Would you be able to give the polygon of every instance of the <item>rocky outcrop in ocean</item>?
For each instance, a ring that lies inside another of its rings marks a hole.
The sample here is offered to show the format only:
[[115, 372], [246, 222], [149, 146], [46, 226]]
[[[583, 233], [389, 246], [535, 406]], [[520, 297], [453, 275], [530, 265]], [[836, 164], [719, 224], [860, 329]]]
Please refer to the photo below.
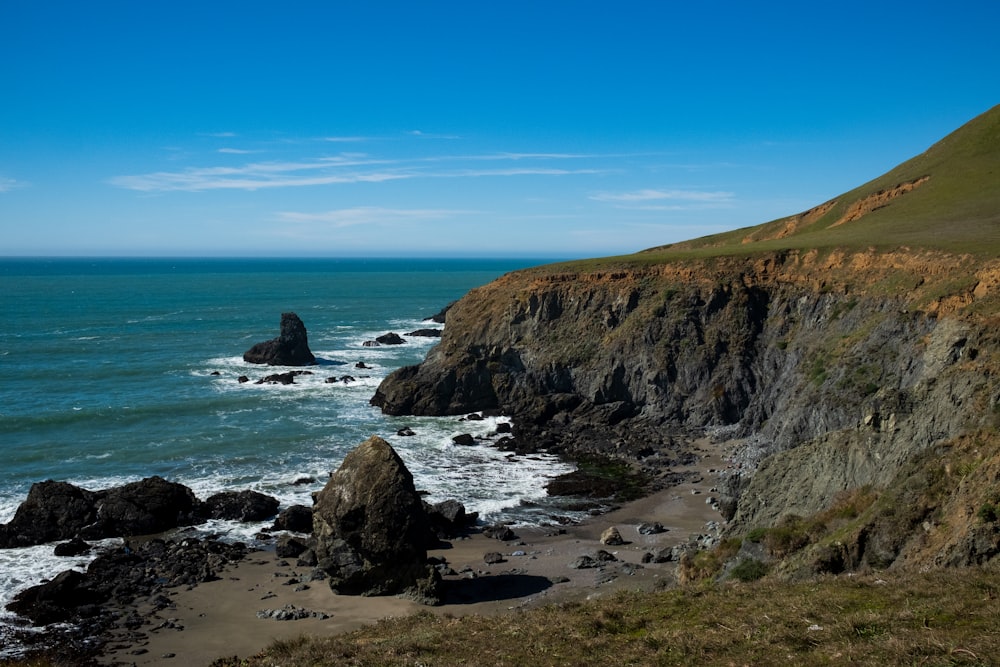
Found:
[[315, 357], [309, 348], [306, 328], [301, 319], [293, 311], [281, 314], [280, 333], [278, 337], [265, 342], [257, 343], [244, 353], [243, 360], [249, 363], [286, 366], [302, 366], [316, 363]]
[[50, 481], [35, 483], [9, 523], [0, 525], [0, 548], [22, 547], [69, 539], [96, 540], [108, 538], [153, 535], [179, 527], [199, 524], [208, 519], [259, 521], [275, 516], [279, 500], [254, 491], [224, 492], [214, 495], [202, 503], [189, 487], [154, 476], [136, 482], [97, 491], [91, 491], [66, 482]]

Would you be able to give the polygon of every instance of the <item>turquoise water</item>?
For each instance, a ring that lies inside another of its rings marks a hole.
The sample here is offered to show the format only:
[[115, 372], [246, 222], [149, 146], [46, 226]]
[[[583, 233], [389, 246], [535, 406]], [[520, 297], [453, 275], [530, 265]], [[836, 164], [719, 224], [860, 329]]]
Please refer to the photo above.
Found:
[[[487, 518], [534, 522], [545, 517], [543, 482], [568, 468], [547, 455], [513, 458], [490, 447], [455, 448], [450, 437], [463, 432], [486, 434], [498, 421], [460, 422], [455, 418], [392, 418], [367, 405], [381, 379], [395, 367], [419, 362], [437, 339], [405, 336], [408, 332], [433, 325], [423, 321], [472, 288], [539, 260], [338, 260], [0, 259], [0, 522], [8, 521], [34, 481], [63, 480], [96, 489], [157, 475], [191, 486], [201, 498], [222, 490], [252, 488], [278, 497], [284, 504], [305, 503], [350, 449], [374, 433], [389, 439], [432, 501], [455, 497]], [[281, 312], [296, 311], [307, 327], [310, 346], [320, 363], [289, 386], [238, 383], [240, 374], [255, 379], [283, 369], [245, 364], [241, 356], [252, 344], [277, 336]], [[23, 571], [23, 560], [39, 560], [40, 550], [0, 554], [0, 602], [6, 600], [12, 588], [32, 581], [39, 573]], [[392, 330], [408, 340], [401, 346], [365, 347], [361, 344]], [[250, 535], [260, 526], [230, 526], [212, 528]], [[407, 439], [394, 434], [409, 425], [418, 435]], [[316, 485], [292, 485], [303, 476], [316, 479]], [[346, 375], [354, 376], [354, 382], [325, 382]], [[372, 370], [355, 369], [360, 360]]]

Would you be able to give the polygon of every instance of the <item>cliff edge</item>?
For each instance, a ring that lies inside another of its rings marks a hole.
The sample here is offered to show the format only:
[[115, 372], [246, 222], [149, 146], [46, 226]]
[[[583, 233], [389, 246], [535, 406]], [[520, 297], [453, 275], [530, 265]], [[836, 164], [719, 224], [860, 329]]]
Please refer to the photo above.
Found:
[[[995, 457], [1000, 414], [1000, 183], [1000, 106], [969, 123], [926, 152], [876, 180], [808, 212], [746, 230], [621, 257], [548, 266], [513, 273], [469, 293], [449, 310], [442, 339], [421, 364], [397, 370], [384, 381], [371, 401], [387, 413], [442, 415], [494, 409], [513, 416], [520, 448], [542, 448], [577, 457], [595, 453], [626, 459], [653, 479], [666, 479], [678, 441], [706, 432], [737, 440], [723, 508], [732, 535], [821, 512], [852, 489], [891, 489], [906, 469], [972, 438], [982, 442], [980, 457]], [[987, 491], [960, 488], [964, 478], [954, 477], [944, 495], [966, 493], [965, 521], [949, 529], [976, 532], [975, 506]], [[926, 547], [901, 538], [878, 553], [880, 567]], [[938, 551], [920, 558], [960, 563], [961, 538], [936, 541]], [[880, 544], [871, 529], [856, 541], [849, 565], [866, 564], [865, 545]], [[976, 563], [1000, 553], [1000, 530], [977, 546]], [[930, 535], [942, 510], [931, 508], [918, 521]], [[967, 187], [974, 172], [978, 190]]]

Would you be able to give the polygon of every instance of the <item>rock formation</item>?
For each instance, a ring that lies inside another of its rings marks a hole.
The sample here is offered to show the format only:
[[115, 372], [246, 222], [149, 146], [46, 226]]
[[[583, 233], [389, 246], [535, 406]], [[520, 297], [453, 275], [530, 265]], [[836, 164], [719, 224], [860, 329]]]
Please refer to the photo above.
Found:
[[512, 416], [519, 448], [542, 448], [572, 456], [608, 454], [625, 459], [655, 480], [664, 476], [677, 452], [674, 443], [710, 431], [741, 440], [720, 503], [734, 533], [773, 524], [788, 513], [806, 516], [824, 509], [839, 492], [868, 485], [886, 486], [910, 458], [976, 428], [991, 428], [997, 415], [1000, 335], [989, 314], [996, 306], [1000, 261], [985, 261], [970, 269], [968, 258], [940, 253], [864, 250], [823, 256], [807, 251], [762, 252], [752, 256], [563, 272], [544, 268], [513, 273], [470, 293], [451, 308], [442, 339], [421, 364], [396, 370], [382, 382], [371, 402], [389, 414], [457, 415], [490, 408]]
[[0, 548], [24, 547], [60, 540], [98, 540], [108, 538], [152, 535], [179, 527], [202, 523], [207, 519], [261, 521], [276, 515], [279, 503], [277, 499], [252, 491], [228, 491], [213, 495], [204, 502], [200, 501], [188, 487], [155, 476], [117, 487], [95, 491], [87, 490], [66, 482], [49, 481], [34, 483], [9, 524], [0, 525]]
[[243, 360], [249, 363], [288, 366], [301, 366], [314, 364], [316, 360], [308, 345], [306, 326], [294, 312], [282, 313], [280, 325], [280, 335], [276, 338], [256, 344], [244, 353]]
[[184, 486], [155, 476], [140, 481], [100, 491], [89, 491], [65, 482], [47, 481], [33, 484], [27, 497], [8, 524], [0, 526], [0, 548], [22, 547], [78, 537], [93, 540], [111, 537], [155, 534], [176, 527], [201, 522], [198, 514], [199, 502], [191, 490]]
[[277, 513], [280, 502], [276, 498], [250, 490], [242, 491], [226, 491], [215, 494], [206, 499], [202, 505], [200, 512], [205, 518], [248, 522], [262, 521], [274, 517]]
[[414, 486], [412, 476], [391, 446], [383, 439], [373, 436], [351, 451], [317, 496], [313, 511], [313, 529], [319, 566], [328, 573], [331, 588], [337, 593], [356, 595], [383, 595], [404, 594], [425, 602], [436, 602], [438, 598], [439, 578], [427, 562], [426, 548], [431, 537], [431, 527], [421, 499]]

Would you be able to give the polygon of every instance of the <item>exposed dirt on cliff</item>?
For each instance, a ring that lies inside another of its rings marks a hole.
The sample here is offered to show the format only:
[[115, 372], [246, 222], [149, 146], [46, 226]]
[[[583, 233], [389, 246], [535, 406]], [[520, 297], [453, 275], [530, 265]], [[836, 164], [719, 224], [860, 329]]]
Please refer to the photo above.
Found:
[[875, 210], [886, 206], [895, 199], [912, 191], [930, 180], [930, 176], [925, 175], [911, 181], [901, 183], [893, 187], [881, 190], [851, 204], [846, 211], [831, 227], [836, 227], [843, 224], [856, 221]]

